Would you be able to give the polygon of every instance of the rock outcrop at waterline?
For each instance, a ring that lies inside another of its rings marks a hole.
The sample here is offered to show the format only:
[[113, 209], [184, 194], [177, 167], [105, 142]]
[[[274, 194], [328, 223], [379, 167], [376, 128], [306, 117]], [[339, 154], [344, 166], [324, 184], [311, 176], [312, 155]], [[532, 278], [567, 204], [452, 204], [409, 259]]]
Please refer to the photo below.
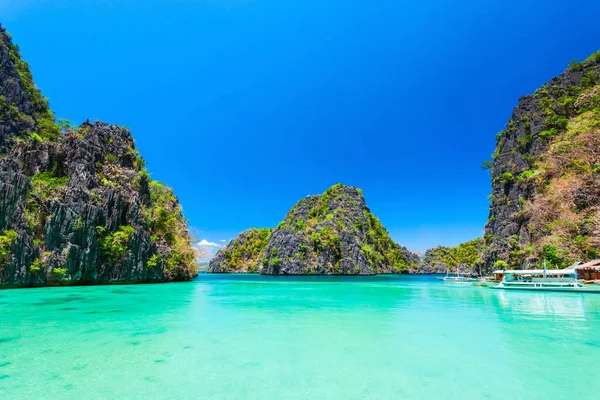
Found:
[[45, 98], [34, 84], [27, 64], [21, 58], [18, 50], [5, 30], [0, 28], [0, 286], [29, 286], [123, 282], [155, 282], [191, 279], [197, 272], [189, 235], [178, 200], [170, 189], [150, 179], [128, 129], [103, 123], [85, 123], [78, 127], [57, 124]]
[[492, 185], [490, 212], [485, 237], [487, 248], [484, 257], [485, 269], [490, 270], [495, 266], [522, 268], [542, 264], [545, 258], [552, 267], [564, 267], [575, 261], [582, 261], [600, 257], [600, 51], [581, 63], [573, 63], [558, 77], [554, 78], [533, 94], [521, 98], [505, 129], [497, 135], [497, 145], [491, 165]]
[[308, 196], [297, 203], [288, 213], [284, 220], [274, 229], [250, 229], [242, 233], [217, 252], [209, 265], [209, 272], [255, 272], [272, 275], [302, 275], [306, 274], [315, 275], [369, 275], [381, 273], [404, 273], [416, 267], [418, 257], [396, 243], [389, 237], [388, 233], [366, 205], [361, 190], [354, 187], [337, 184], [321, 195]]

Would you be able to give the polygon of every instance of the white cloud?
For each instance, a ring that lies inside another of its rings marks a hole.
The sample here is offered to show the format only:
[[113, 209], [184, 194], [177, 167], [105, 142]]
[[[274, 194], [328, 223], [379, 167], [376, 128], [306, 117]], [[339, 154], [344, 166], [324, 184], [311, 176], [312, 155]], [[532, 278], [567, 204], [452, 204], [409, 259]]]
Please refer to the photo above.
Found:
[[221, 239], [220, 242], [225, 243], [228, 241]]
[[216, 243], [207, 241], [206, 239], [202, 239], [201, 241], [197, 243], [197, 246], [206, 246], [215, 247], [219, 247], [222, 246]]

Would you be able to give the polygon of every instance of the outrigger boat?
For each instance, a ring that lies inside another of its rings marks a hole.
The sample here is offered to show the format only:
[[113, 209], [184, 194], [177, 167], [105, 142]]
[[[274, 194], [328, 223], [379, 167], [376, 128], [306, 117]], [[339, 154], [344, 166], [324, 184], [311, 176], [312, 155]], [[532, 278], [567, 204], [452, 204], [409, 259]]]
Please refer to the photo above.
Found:
[[558, 270], [547, 270], [544, 262], [544, 269], [532, 270], [497, 270], [493, 272], [494, 279], [483, 282], [482, 285], [490, 287], [494, 289], [569, 292], [580, 292], [587, 293], [589, 292], [600, 293], [600, 285], [594, 280], [588, 279], [598, 277], [600, 265], [600, 260], [596, 260], [585, 264], [576, 263], [569, 267]]
[[457, 270], [455, 275], [454, 276], [450, 275], [448, 271], [445, 277], [439, 277], [438, 279], [446, 282], [461, 283], [472, 283], [477, 281], [477, 279], [462, 275], [459, 271], [457, 266]]

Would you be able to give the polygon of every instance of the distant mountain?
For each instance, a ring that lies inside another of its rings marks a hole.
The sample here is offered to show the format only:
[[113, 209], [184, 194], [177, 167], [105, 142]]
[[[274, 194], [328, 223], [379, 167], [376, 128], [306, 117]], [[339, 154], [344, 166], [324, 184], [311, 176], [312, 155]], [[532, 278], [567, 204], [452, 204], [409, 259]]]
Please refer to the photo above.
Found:
[[457, 246], [450, 247], [438, 246], [427, 250], [421, 258], [419, 266], [415, 272], [424, 274], [437, 273], [456, 273], [457, 271], [461, 273], [479, 275], [479, 267], [482, 266], [485, 248], [485, 241], [480, 238], [463, 243]]
[[288, 213], [284, 220], [274, 229], [251, 229], [243, 232], [218, 251], [215, 257], [210, 261], [209, 272], [258, 272], [262, 274], [285, 275], [313, 274], [368, 275], [380, 273], [406, 273], [417, 267], [419, 257], [391, 240], [387, 231], [366, 205], [361, 190], [355, 187], [336, 184], [321, 195], [313, 195], [299, 201]]

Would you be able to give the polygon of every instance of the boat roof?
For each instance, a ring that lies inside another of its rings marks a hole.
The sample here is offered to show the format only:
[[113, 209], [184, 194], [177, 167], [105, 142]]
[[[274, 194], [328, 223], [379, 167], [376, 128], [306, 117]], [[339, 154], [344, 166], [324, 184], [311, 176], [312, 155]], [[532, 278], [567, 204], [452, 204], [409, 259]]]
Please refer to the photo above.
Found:
[[[600, 259], [596, 259], [585, 263], [577, 262], [570, 266], [566, 268], [557, 270], [555, 269], [547, 269], [546, 272], [547, 275], [554, 275], [571, 274], [575, 272], [575, 270], [587, 268], [592, 268], [600, 270]], [[528, 270], [497, 270], [493, 272], [494, 274], [503, 273], [508, 273], [520, 275], [543, 274], [545, 270], [541, 269], [532, 269]]]
[[[502, 273], [506, 274], [523, 275], [544, 275], [544, 269], [532, 269], [530, 270], [498, 270], [494, 271], [494, 274], [498, 274]], [[549, 269], [545, 271], [546, 275], [558, 275], [573, 274], [575, 269], [553, 270]]]

